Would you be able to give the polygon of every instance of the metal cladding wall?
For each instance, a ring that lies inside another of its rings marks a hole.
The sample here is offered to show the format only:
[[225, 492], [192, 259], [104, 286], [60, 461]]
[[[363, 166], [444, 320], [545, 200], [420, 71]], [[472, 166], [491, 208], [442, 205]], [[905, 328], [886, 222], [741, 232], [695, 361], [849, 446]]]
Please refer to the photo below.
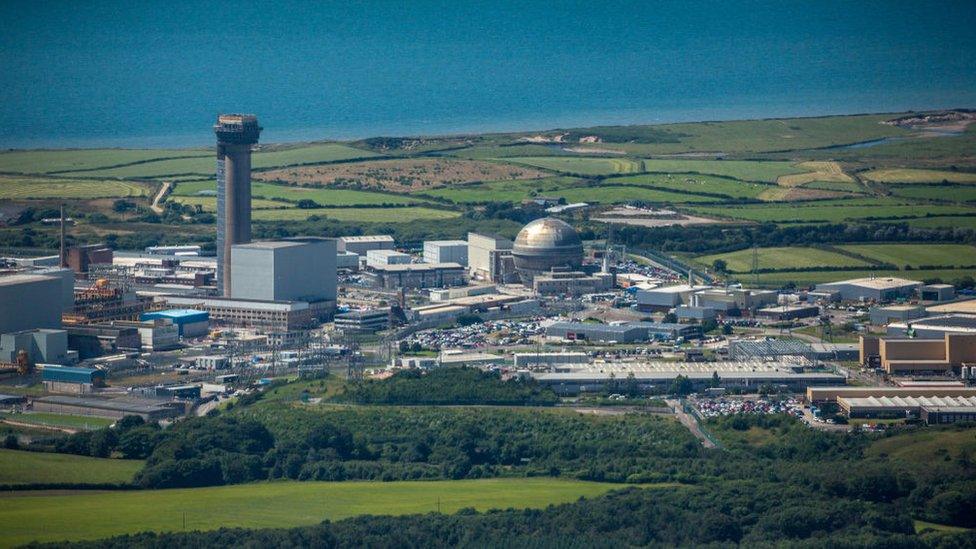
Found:
[[0, 333], [5, 333], [38, 328], [60, 328], [63, 305], [62, 280], [58, 277], [30, 275], [14, 275], [7, 277], [0, 277]]
[[270, 242], [261, 242], [234, 247], [231, 268], [235, 282], [231, 296], [238, 299], [252, 299], [278, 301], [315, 301], [336, 299], [336, 240], [317, 238], [297, 238]]

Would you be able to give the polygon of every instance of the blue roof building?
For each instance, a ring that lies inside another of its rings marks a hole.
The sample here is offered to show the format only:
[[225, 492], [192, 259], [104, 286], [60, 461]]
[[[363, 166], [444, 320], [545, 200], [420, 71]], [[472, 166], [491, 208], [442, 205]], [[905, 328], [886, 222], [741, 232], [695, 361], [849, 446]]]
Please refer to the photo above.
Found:
[[105, 377], [105, 372], [102, 370], [90, 368], [61, 366], [57, 365], [44, 365], [42, 372], [42, 381], [47, 382], [52, 382], [82, 384], [88, 384], [96, 386], [103, 384]]
[[144, 313], [140, 316], [140, 320], [168, 320], [178, 327], [180, 337], [195, 337], [206, 334], [209, 329], [209, 312], [190, 309], [170, 309], [172, 310], [157, 311]]

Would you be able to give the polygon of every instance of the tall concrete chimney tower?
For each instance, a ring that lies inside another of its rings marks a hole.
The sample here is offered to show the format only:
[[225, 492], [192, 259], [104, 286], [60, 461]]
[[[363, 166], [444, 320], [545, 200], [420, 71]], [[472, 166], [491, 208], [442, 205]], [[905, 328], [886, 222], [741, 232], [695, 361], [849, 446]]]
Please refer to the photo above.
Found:
[[251, 147], [257, 143], [261, 130], [255, 115], [243, 114], [221, 114], [213, 128], [217, 137], [217, 162], [216, 166], [217, 188], [217, 282], [220, 293], [227, 298], [231, 295], [231, 250], [233, 245], [250, 242], [251, 236]]

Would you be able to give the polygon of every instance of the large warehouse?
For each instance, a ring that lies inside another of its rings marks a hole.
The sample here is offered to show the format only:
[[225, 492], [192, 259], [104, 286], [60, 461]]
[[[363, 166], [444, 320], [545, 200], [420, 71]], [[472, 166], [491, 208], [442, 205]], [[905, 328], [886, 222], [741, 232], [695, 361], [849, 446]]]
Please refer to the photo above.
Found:
[[960, 371], [964, 364], [976, 363], [976, 334], [945, 334], [942, 339], [900, 338], [860, 336], [860, 360], [862, 364], [883, 368], [889, 374]]
[[571, 395], [604, 391], [611, 382], [625, 383], [632, 377], [642, 392], [651, 393], [666, 392], [675, 378], [680, 375], [689, 379], [697, 391], [712, 386], [716, 373], [721, 387], [730, 388], [758, 389], [764, 385], [799, 391], [813, 385], [835, 385], [847, 381], [844, 376], [830, 372], [798, 372], [795, 363], [754, 361], [742, 362], [726, 362], [688, 363], [659, 362], [625, 363], [596, 363], [585, 367], [569, 369], [565, 372], [535, 372], [528, 374], [541, 384], [549, 386], [558, 394]]
[[833, 291], [838, 292], [842, 300], [870, 300], [878, 302], [892, 301], [896, 299], [912, 297], [923, 284], [922, 282], [892, 277], [868, 277], [821, 284], [816, 285], [817, 292], [824, 292]]
[[60, 277], [34, 274], [14, 274], [12, 275], [0, 275], [0, 313], [0, 333], [8, 333], [39, 328], [56, 329], [61, 328], [61, 320], [63, 309], [62, 279]]
[[233, 245], [231, 255], [232, 284], [231, 297], [238, 299], [277, 301], [335, 301], [337, 280], [336, 267], [336, 243], [334, 239], [311, 237], [297, 237], [271, 241], [264, 241]]
[[846, 415], [853, 418], [903, 418], [909, 416], [917, 417], [921, 415], [922, 409], [937, 411], [941, 409], [950, 409], [957, 413], [961, 411], [976, 415], [976, 396], [870, 396], [866, 397], [838, 397], [837, 402], [839, 406]]
[[701, 325], [645, 322], [634, 322], [619, 324], [599, 324], [580, 322], [556, 322], [546, 328], [546, 337], [577, 341], [631, 343], [659, 339], [696, 338], [701, 336]]

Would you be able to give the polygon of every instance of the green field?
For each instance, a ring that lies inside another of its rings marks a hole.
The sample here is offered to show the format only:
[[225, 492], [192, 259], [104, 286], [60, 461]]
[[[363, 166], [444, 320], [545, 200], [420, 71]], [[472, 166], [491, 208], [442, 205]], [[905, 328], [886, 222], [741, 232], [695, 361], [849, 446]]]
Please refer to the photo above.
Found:
[[864, 178], [874, 181], [885, 183], [939, 183], [943, 182], [971, 184], [976, 182], [976, 173], [944, 170], [912, 169], [892, 169], [871, 170], [861, 174]]
[[940, 217], [929, 217], [898, 221], [890, 221], [893, 223], [900, 222], [904, 222], [913, 227], [924, 228], [957, 228], [976, 229], [976, 216], [944, 216]]
[[28, 423], [60, 427], [86, 429], [94, 429], [103, 427], [113, 424], [114, 420], [106, 418], [78, 415], [32, 412], [31, 413], [13, 414], [0, 414], [0, 417], [23, 423]]
[[[278, 199], [294, 202], [304, 199], [310, 199], [323, 206], [365, 206], [422, 204], [428, 201], [407, 196], [357, 190], [290, 186], [259, 182], [252, 182], [252, 194], [253, 198]], [[180, 196], [198, 196], [202, 193], [208, 193], [210, 197], [215, 196], [216, 186], [214, 182], [208, 181], [192, 181], [194, 182], [178, 183], [173, 194]], [[281, 207], [288, 204], [278, 203]]]
[[423, 191], [420, 195], [446, 199], [460, 204], [469, 203], [478, 203], [502, 201], [519, 202], [534, 195], [550, 196], [557, 191], [580, 185], [582, 180], [570, 177], [557, 176], [553, 177], [531, 180], [508, 180], [462, 185], [458, 185]]
[[182, 531], [184, 516], [187, 530], [210, 530], [223, 527], [280, 528], [316, 524], [326, 519], [335, 520], [364, 514], [393, 515], [436, 512], [451, 513], [463, 508], [474, 508], [481, 511], [497, 508], [543, 508], [552, 504], [572, 502], [581, 497], [597, 497], [623, 485], [540, 478], [511, 478], [505, 479], [414, 482], [277, 482], [191, 489], [89, 493], [66, 495], [25, 495], [18, 497], [0, 497], [0, 545], [11, 546], [37, 541], [49, 542], [100, 538], [144, 531]]
[[715, 202], [722, 200], [717, 198], [638, 187], [616, 186], [601, 185], [601, 186], [566, 189], [551, 194], [555, 196], [565, 198], [568, 203], [581, 202], [605, 204], [623, 203], [636, 200], [648, 202], [667, 204], [680, 203]]
[[734, 198], [758, 198], [761, 193], [774, 187], [770, 185], [758, 183], [737, 181], [725, 178], [711, 176], [691, 175], [643, 174], [609, 178], [604, 181], [605, 184], [645, 185], [650, 187], [665, 188], [680, 192], [718, 194]]
[[[167, 200], [173, 202], [188, 205], [201, 206], [204, 211], [209, 212], [216, 212], [216, 197], [208, 196], [172, 196]], [[251, 206], [253, 210], [268, 209], [282, 209], [295, 207], [293, 205], [285, 202], [252, 198], [251, 202]]]
[[833, 223], [868, 218], [903, 217], [924, 217], [928, 215], [955, 215], [969, 213], [976, 213], [976, 208], [958, 205], [907, 204], [904, 199], [863, 199], [819, 201], [803, 206], [794, 205], [722, 206], [696, 207], [695, 211], [710, 216], [715, 216], [760, 222], [796, 223], [801, 222], [829, 222]]
[[201, 157], [212, 157], [214, 152], [200, 149], [152, 150], [122, 149], [73, 149], [71, 150], [37, 150], [4, 152], [0, 154], [0, 172], [21, 173], [32, 173], [36, 174], [90, 169], [167, 158], [196, 156]]
[[855, 182], [829, 181], [816, 181], [802, 185], [803, 188], [857, 193], [864, 193], [865, 189], [863, 186]]
[[504, 159], [508, 162], [546, 169], [563, 173], [596, 176], [623, 173], [636, 173], [641, 171], [641, 162], [624, 158], [559, 157], [515, 157]]
[[858, 245], [842, 245], [836, 247], [884, 263], [888, 263], [903, 269], [907, 264], [914, 268], [921, 266], [961, 266], [976, 265], [976, 248], [968, 245], [948, 244], [862, 244]]
[[[291, 165], [329, 162], [376, 157], [376, 153], [334, 143], [327, 143], [265, 152], [255, 152], [252, 156], [252, 168], [259, 169]], [[79, 175], [97, 177], [142, 178], [157, 178], [184, 174], [211, 175], [215, 174], [215, 158], [212, 153], [202, 157], [169, 159], [76, 173]]]
[[24, 176], [0, 177], [0, 200], [65, 198], [70, 199], [119, 198], [145, 196], [149, 194], [149, 189], [147, 185], [129, 182], [47, 178]]
[[[634, 142], [598, 143], [595, 147], [623, 150], [636, 155], [645, 155], [710, 152], [747, 153], [809, 149], [856, 143], [887, 137], [909, 135], [909, 131], [880, 123], [898, 115], [857, 115], [853, 116], [687, 123], [619, 128]], [[646, 139], [642, 139], [643, 132], [648, 134]]]
[[106, 459], [72, 455], [34, 452], [0, 449], [0, 484], [56, 484], [60, 483], [121, 484], [130, 482], [137, 471], [142, 468], [143, 462], [139, 460]]
[[454, 218], [460, 216], [459, 212], [420, 207], [396, 207], [392, 208], [334, 208], [300, 209], [296, 208], [275, 210], [258, 210], [253, 213], [253, 219], [259, 221], [297, 221], [304, 220], [311, 216], [317, 216], [340, 221], [353, 221], [371, 223], [375, 222], [398, 223], [416, 220], [441, 220]]
[[[807, 268], [823, 266], [840, 267], [870, 266], [867, 262], [832, 251], [808, 247], [773, 247], [757, 249], [759, 269], [776, 269]], [[745, 249], [740, 251], [696, 257], [694, 261], [710, 269], [714, 260], [722, 260], [726, 261], [729, 271], [741, 273], [752, 272], [753, 249]]]
[[642, 171], [647, 172], [680, 173], [693, 173], [722, 176], [748, 181], [758, 181], [775, 183], [779, 176], [791, 174], [804, 173], [808, 170], [794, 166], [792, 162], [776, 161], [748, 161], [726, 160], [671, 160], [649, 159], [642, 161]]
[[[836, 281], [873, 276], [880, 277], [897, 277], [918, 280], [933, 278], [940, 278], [945, 281], [949, 281], [966, 276], [976, 276], [976, 269], [943, 269], [938, 270], [914, 270], [910, 271], [878, 270], [834, 271], [799, 272], [787, 271], [758, 274], [758, 280], [761, 285], [772, 287], [779, 287], [789, 282], [793, 282], [801, 286], [805, 286]], [[741, 274], [738, 278], [743, 281], [752, 281], [752, 274]]]
[[888, 187], [893, 195], [903, 197], [915, 199], [948, 201], [955, 202], [967, 202], [976, 201], [976, 186], [953, 185], [949, 186], [937, 185], [900, 185]]

